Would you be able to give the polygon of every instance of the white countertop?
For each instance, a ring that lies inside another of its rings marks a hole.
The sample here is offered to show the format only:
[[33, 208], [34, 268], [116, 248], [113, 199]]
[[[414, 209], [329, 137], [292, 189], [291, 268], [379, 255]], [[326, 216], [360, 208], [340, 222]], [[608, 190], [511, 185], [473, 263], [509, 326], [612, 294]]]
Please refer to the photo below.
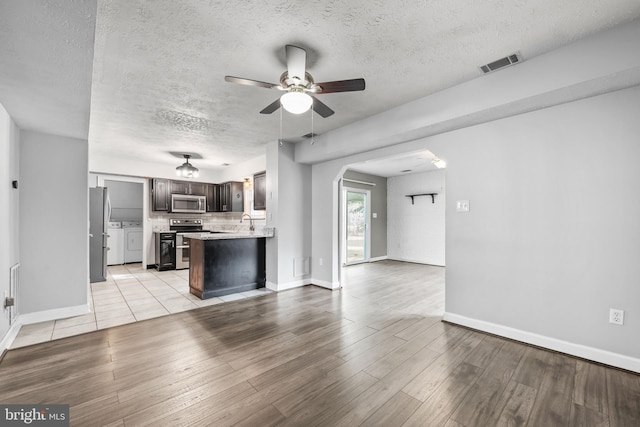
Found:
[[204, 240], [215, 240], [234, 239], [253, 238], [274, 237], [275, 232], [275, 228], [266, 228], [262, 231], [258, 231], [252, 232], [248, 231], [228, 232], [220, 232], [209, 234], [202, 234], [188, 237], [191, 239]]

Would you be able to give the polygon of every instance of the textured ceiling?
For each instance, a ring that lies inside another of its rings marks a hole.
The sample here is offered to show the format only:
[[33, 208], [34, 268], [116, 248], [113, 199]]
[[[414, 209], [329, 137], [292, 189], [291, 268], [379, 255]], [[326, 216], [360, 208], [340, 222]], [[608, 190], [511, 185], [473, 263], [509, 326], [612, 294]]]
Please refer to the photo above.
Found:
[[[4, 2], [0, 7], [0, 36], [0, 89], [0, 99], [17, 123], [38, 130], [38, 116], [47, 116], [50, 122], [69, 108], [62, 100], [73, 89], [49, 87], [52, 108], [41, 101], [29, 109], [12, 101], [37, 86], [23, 71], [24, 61], [13, 61], [8, 53], [31, 51], [54, 54], [68, 50], [78, 53], [76, 68], [72, 54], [66, 61], [41, 61], [27, 66], [48, 74], [46, 81], [74, 82], [80, 87], [89, 81], [73, 70], [86, 70], [87, 47], [94, 39], [84, 28], [96, 20], [89, 130], [90, 155], [120, 156], [176, 166], [176, 158], [170, 152], [199, 153], [202, 157], [195, 166], [216, 169], [263, 154], [265, 144], [280, 137], [293, 140], [312, 131], [319, 134], [480, 76], [479, 66], [519, 50], [525, 61], [574, 40], [640, 16], [639, 0], [492, 0], [474, 3], [462, 0], [408, 1], [353, 0], [295, 1], [98, 0], [95, 17], [91, 12], [92, 1], [72, 0], [63, 3], [41, 0], [26, 2]], [[318, 95], [336, 114], [324, 120], [321, 116], [281, 114], [261, 115], [259, 111], [278, 97], [278, 91], [225, 83], [225, 74], [276, 83], [285, 69], [284, 44], [295, 44], [308, 50], [308, 70], [318, 82], [363, 77], [367, 84], [366, 91]], [[76, 135], [82, 132], [81, 126], [58, 119], [59, 134]], [[27, 22], [26, 6], [35, 10], [50, 22]], [[35, 41], [32, 33], [42, 36]]]
[[86, 139], [89, 131], [89, 111], [96, 11], [96, 1], [69, 0], [63, 1], [30, 0], [26, 1], [0, 1], [0, 101], [20, 128], [38, 131], [56, 135]]
[[349, 169], [358, 172], [385, 177], [390, 177], [402, 175], [434, 171], [438, 169], [432, 162], [438, 157], [428, 150], [424, 150], [419, 152], [407, 153], [400, 155], [367, 161], [348, 166]]

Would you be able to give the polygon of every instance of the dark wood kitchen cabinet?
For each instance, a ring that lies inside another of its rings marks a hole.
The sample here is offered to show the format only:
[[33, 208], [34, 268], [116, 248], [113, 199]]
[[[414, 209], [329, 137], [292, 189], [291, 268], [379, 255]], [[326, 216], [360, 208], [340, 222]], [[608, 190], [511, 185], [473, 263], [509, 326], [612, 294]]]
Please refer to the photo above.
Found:
[[170, 183], [170, 194], [180, 194], [197, 195], [206, 196], [206, 184], [202, 183], [183, 181], [176, 181], [172, 180]]
[[206, 190], [207, 184], [203, 183], [190, 183], [189, 188], [189, 194], [193, 195], [206, 196]]
[[206, 210], [208, 212], [220, 212], [220, 189], [218, 184], [206, 184], [206, 201], [207, 205]]
[[220, 212], [244, 212], [243, 182], [227, 182], [225, 183], [219, 184], [220, 192]]
[[155, 265], [158, 271], [171, 270], [175, 270], [176, 264], [176, 247], [175, 249], [176, 241], [176, 232], [154, 232], [155, 240]]
[[265, 252], [266, 242], [266, 237], [242, 238], [207, 240], [196, 238], [191, 239], [190, 248], [189, 289], [191, 293], [199, 298], [204, 299], [262, 288], [266, 286], [266, 256]]
[[253, 190], [254, 210], [266, 210], [266, 171], [261, 172], [253, 175]]
[[170, 194], [188, 194], [188, 183], [183, 181], [173, 181], [173, 179], [170, 183]]
[[202, 196], [206, 196], [206, 212], [244, 212], [244, 203], [243, 182], [228, 182], [221, 184], [212, 184], [174, 180], [159, 178], [153, 178], [151, 181], [151, 205], [153, 211], [159, 211], [170, 212], [171, 206], [171, 194], [184, 194]]
[[152, 205], [153, 211], [169, 211], [170, 203], [169, 180], [165, 179], [154, 178], [152, 181]]

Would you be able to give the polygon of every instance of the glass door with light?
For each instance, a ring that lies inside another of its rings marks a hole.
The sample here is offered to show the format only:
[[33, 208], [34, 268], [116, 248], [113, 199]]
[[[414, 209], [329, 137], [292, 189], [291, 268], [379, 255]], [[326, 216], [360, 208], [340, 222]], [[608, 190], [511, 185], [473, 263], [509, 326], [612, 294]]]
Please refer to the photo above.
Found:
[[370, 208], [370, 191], [344, 187], [343, 194], [343, 264], [347, 265], [359, 263], [368, 261], [370, 254], [369, 212]]

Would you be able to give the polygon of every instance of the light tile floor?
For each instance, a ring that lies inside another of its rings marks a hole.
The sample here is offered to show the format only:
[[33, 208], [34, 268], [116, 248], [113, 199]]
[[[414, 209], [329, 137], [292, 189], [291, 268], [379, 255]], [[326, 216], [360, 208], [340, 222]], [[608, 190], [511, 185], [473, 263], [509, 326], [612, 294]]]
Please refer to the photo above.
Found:
[[15, 348], [75, 335], [179, 312], [265, 294], [271, 292], [266, 288], [202, 300], [189, 293], [188, 278], [189, 270], [174, 270], [159, 272], [155, 270], [143, 269], [140, 263], [108, 267], [107, 281], [91, 284], [92, 304], [92, 313], [70, 318], [27, 325], [23, 325], [10, 348]]

